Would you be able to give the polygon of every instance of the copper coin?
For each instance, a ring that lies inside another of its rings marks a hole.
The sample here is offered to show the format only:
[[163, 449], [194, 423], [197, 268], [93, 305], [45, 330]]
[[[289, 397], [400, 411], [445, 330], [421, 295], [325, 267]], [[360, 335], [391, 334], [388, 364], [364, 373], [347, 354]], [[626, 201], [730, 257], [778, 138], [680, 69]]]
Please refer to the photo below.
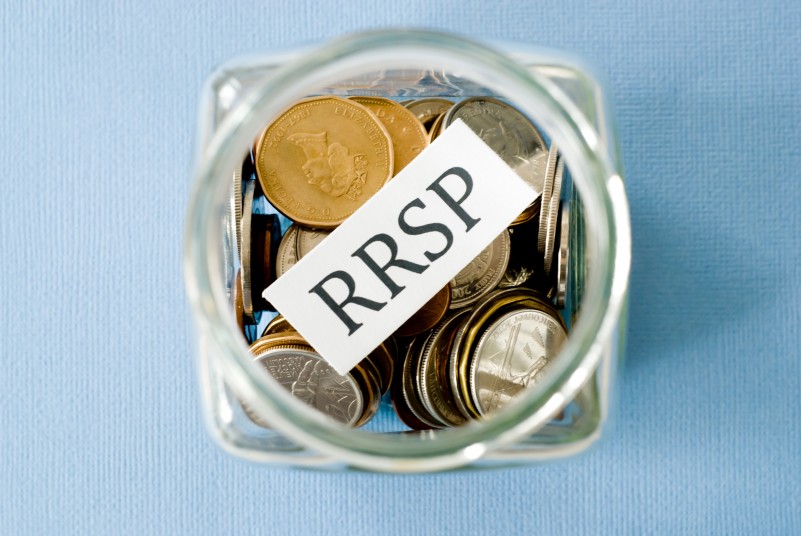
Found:
[[360, 389], [362, 394], [363, 404], [363, 409], [360, 416], [353, 426], [357, 427], [363, 426], [377, 413], [380, 403], [380, 387], [377, 376], [377, 371], [361, 364], [358, 364], [350, 371], [349, 375], [353, 377]]
[[439, 291], [403, 324], [396, 330], [395, 335], [402, 337], [413, 336], [424, 332], [436, 326], [444, 317], [450, 307], [452, 290], [449, 283]]
[[443, 127], [443, 122], [446, 114], [444, 113], [436, 117], [429, 129], [428, 134], [428, 139], [430, 145], [433, 141], [437, 138], [441, 132]]

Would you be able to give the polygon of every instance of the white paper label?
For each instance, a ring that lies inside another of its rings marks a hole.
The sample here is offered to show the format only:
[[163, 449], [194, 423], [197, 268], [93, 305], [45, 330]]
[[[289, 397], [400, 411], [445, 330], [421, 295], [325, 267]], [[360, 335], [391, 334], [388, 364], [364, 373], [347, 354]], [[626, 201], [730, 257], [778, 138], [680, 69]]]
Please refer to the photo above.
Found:
[[387, 338], [499, 235], [536, 198], [536, 193], [488, 146], [460, 120], [451, 125], [426, 149], [314, 249], [264, 291], [264, 296], [315, 349], [340, 373], [347, 372]]

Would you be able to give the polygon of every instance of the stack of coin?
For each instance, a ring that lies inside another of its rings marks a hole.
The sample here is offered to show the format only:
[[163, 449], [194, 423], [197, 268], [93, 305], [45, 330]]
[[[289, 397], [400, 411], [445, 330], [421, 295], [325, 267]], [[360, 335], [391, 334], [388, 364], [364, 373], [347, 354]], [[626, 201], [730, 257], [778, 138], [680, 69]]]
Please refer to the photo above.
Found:
[[[568, 335], [556, 307], [564, 307], [567, 292], [570, 217], [561, 200], [563, 164], [554, 144], [549, 149], [540, 132], [526, 116], [506, 102], [488, 97], [470, 97], [457, 102], [438, 98], [414, 99], [400, 103], [386, 98], [322, 96], [301, 100], [268, 125], [253, 147], [253, 159], [246, 158], [243, 170], [236, 170], [228, 214], [229, 236], [236, 236], [240, 264], [231, 298], [239, 327], [252, 342], [262, 313], [273, 310], [260, 293], [327, 237], [329, 233], [366, 202], [458, 118], [471, 128], [539, 195], [518, 218], [387, 340], [345, 376], [335, 372], [280, 314], [271, 320], [251, 347], [254, 358], [297, 397], [343, 424], [360, 427], [376, 413], [381, 396], [388, 392], [399, 419], [412, 429], [433, 429], [457, 426], [492, 414], [540, 378]], [[292, 222], [282, 237], [276, 214], [258, 214], [262, 194], [269, 205]], [[268, 425], [243, 404], [247, 414], [259, 425]]]

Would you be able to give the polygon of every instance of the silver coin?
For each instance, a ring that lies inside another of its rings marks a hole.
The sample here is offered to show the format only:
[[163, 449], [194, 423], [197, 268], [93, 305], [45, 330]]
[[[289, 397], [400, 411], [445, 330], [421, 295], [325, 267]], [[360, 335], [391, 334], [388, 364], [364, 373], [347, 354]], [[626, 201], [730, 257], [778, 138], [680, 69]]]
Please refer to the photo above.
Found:
[[467, 419], [456, 406], [448, 382], [443, 381], [443, 372], [447, 372], [449, 353], [456, 329], [471, 311], [465, 309], [451, 316], [434, 328], [425, 345], [420, 362], [417, 380], [423, 404], [430, 413], [448, 426], [458, 426], [465, 423]]
[[458, 328], [452, 344], [448, 364], [449, 381], [455, 404], [461, 414], [469, 419], [472, 413], [468, 410], [466, 402], [463, 400], [460, 388], [459, 375], [459, 360], [460, 348], [465, 334], [469, 325], [469, 315], [465, 315], [461, 320], [461, 324]]
[[543, 259], [546, 246], [546, 241], [547, 221], [549, 213], [548, 207], [552, 198], [553, 187], [558, 159], [558, 150], [556, 144], [552, 143], [548, 152], [547, 162], [541, 199], [541, 205], [538, 223], [538, 230], [537, 249], [540, 259]]
[[443, 129], [458, 119], [462, 120], [510, 166], [539, 196], [543, 191], [543, 182], [547, 160], [547, 152], [546, 145], [539, 131], [527, 117], [510, 105], [499, 100], [487, 97], [474, 97], [461, 101], [450, 108], [443, 121]]
[[495, 288], [504, 276], [510, 259], [510, 239], [508, 231], [506, 229], [466, 266], [459, 272], [451, 282], [452, 290], [450, 309], [455, 309], [467, 306], [476, 302]]
[[243, 209], [241, 233], [242, 233], [241, 250], [242, 292], [244, 312], [246, 319], [253, 320], [254, 313], [253, 298], [252, 293], [251, 246], [253, 203], [255, 192], [255, 181], [248, 181], [245, 191]]
[[502, 407], [528, 387], [539, 381], [567, 338], [567, 334], [558, 319], [544, 311], [526, 308], [508, 312], [493, 322], [484, 332], [476, 346], [470, 369], [469, 383], [474, 404], [481, 415], [486, 416]]
[[409, 409], [414, 417], [424, 424], [433, 428], [441, 428], [447, 425], [428, 412], [421, 402], [416, 380], [421, 357], [420, 353], [427, 337], [417, 337], [410, 344], [401, 369], [401, 393], [408, 409]]
[[236, 240], [237, 254], [241, 260], [241, 249], [242, 233], [241, 224], [243, 208], [242, 189], [242, 169], [239, 165], [233, 172], [233, 182], [230, 203], [230, 207], [233, 218]]
[[291, 267], [295, 265], [298, 260], [297, 247], [296, 248], [297, 241], [298, 227], [292, 224], [287, 230], [282, 239], [277, 250], [276, 273], [276, 277], [279, 277], [288, 271]]
[[299, 400], [340, 422], [349, 425], [354, 425], [364, 412], [364, 401], [360, 387], [351, 374], [342, 375], [337, 372], [318, 354], [309, 350], [289, 348], [274, 348], [256, 356], [256, 360], [288, 391]]
[[296, 244], [297, 258], [298, 260], [306, 255], [324, 240], [330, 233], [330, 231], [315, 230], [298, 227], [297, 230]]
[[439, 98], [425, 98], [401, 102], [406, 108], [414, 114], [421, 123], [425, 126], [426, 130], [430, 131], [435, 119], [453, 106], [453, 102]]
[[556, 287], [556, 305], [560, 308], [565, 308], [568, 284], [568, 269], [570, 257], [569, 243], [570, 231], [570, 209], [568, 203], [562, 203], [560, 219], [559, 246], [558, 251], [556, 276], [557, 274]]
[[[551, 279], [551, 274], [553, 266], [553, 260], [555, 249], [555, 242], [557, 230], [560, 202], [562, 180], [564, 169], [563, 159], [560, 157], [557, 161], [550, 201], [549, 201], [547, 209], [548, 214], [546, 222], [545, 245], [543, 256], [543, 269], [546, 279]], [[546, 211], [546, 207], [544, 204], [541, 210]]]

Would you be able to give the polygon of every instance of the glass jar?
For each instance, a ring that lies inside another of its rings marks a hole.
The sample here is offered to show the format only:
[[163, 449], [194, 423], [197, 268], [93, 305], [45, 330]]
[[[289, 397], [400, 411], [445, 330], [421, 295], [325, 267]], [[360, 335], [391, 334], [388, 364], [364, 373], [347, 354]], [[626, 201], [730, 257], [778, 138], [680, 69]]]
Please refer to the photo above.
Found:
[[[196, 177], [189, 210], [185, 249], [186, 286], [195, 322], [200, 390], [208, 427], [216, 441], [227, 451], [248, 460], [306, 466], [349, 467], [392, 472], [434, 471], [466, 466], [531, 463], [559, 458], [581, 452], [598, 440], [609, 419], [618, 363], [623, 353], [631, 254], [630, 223], [614, 119], [600, 79], [581, 61], [555, 50], [500, 43], [484, 44], [442, 33], [400, 30], [357, 34], [320, 46], [236, 60], [223, 65], [209, 78], [202, 93], [198, 131]], [[275, 116], [301, 98], [321, 94], [380, 96], [394, 98], [493, 96], [506, 100], [527, 115], [561, 149], [571, 176], [562, 194], [571, 204], [570, 287], [566, 318], [571, 334], [544, 378], [491, 418], [453, 429], [421, 432], [400, 432], [380, 416], [366, 429], [346, 428], [293, 398], [254, 361], [232, 315], [228, 295], [232, 286], [234, 257], [225, 222], [231, 174], [243, 154]], [[255, 427], [245, 415], [239, 400], [270, 423], [271, 428]]]

